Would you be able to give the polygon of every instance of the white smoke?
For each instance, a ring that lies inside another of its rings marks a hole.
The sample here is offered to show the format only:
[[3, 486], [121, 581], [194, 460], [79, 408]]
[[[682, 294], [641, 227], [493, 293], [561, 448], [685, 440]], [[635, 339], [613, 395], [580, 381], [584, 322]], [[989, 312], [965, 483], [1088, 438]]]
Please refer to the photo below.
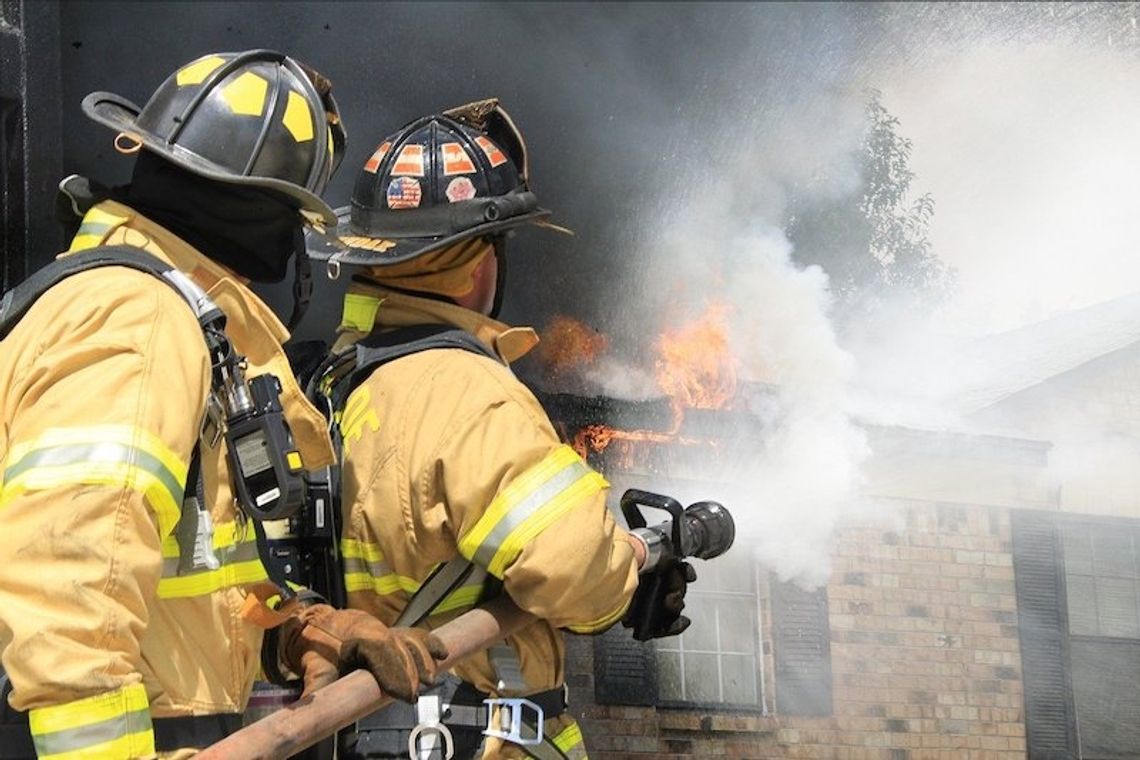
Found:
[[[731, 95], [723, 90], [707, 92], [699, 140], [675, 155], [655, 184], [656, 195], [642, 201], [655, 211], [650, 218], [638, 218], [640, 246], [628, 255], [637, 265], [635, 287], [623, 294], [621, 312], [612, 322], [641, 338], [638, 359], [608, 357], [586, 371], [603, 394], [624, 398], [641, 398], [662, 393], [642, 367], [653, 360], [648, 344], [664, 329], [697, 319], [712, 302], [727, 305], [731, 352], [740, 365], [740, 381], [764, 384], [772, 389], [752, 410], [735, 409], [738, 424], [763, 434], [731, 438], [746, 450], [725, 458], [720, 469], [701, 474], [717, 491], [692, 496], [721, 498], [736, 518], [738, 534], [735, 551], [749, 551], [768, 569], [810, 588], [827, 583], [834, 531], [857, 508], [861, 466], [869, 453], [865, 433], [852, 421], [849, 388], [855, 369], [853, 358], [840, 347], [829, 316], [832, 302], [826, 274], [818, 267], [799, 268], [791, 261], [792, 247], [781, 228], [791, 188], [811, 185], [815, 193], [840, 197], [859, 185], [857, 153], [864, 132], [862, 88], [855, 84], [851, 90], [791, 91], [778, 101], [737, 91], [732, 110], [711, 107]], [[751, 80], [746, 74], [735, 80], [725, 74], [731, 90]]]
[[[751, 551], [765, 567], [809, 587], [824, 584], [829, 574], [833, 531], [856, 502], [862, 461], [869, 455], [865, 434], [850, 419], [848, 386], [854, 371], [853, 358], [839, 346], [829, 318], [831, 302], [826, 275], [817, 267], [798, 268], [791, 262], [791, 246], [781, 230], [765, 217], [733, 218], [732, 209], [710, 202], [694, 206], [689, 200], [685, 213], [670, 216], [676, 221], [661, 228], [652, 246], [655, 263], [669, 276], [685, 283], [692, 297], [659, 315], [652, 324], [681, 323], [697, 317], [710, 301], [727, 304], [731, 351], [738, 363], [742, 383], [762, 383], [772, 391], [754, 410], [736, 409], [737, 425], [764, 433], [762, 438], [733, 437], [734, 445], [746, 447], [747, 453], [725, 458], [721, 469], [703, 474], [710, 482], [722, 484], [719, 495], [737, 518], [737, 551]], [[626, 390], [628, 375], [619, 372], [613, 375], [597, 374], [609, 395]], [[718, 251], [715, 265], [693, 253], [699, 251]]]
[[[709, 299], [722, 298], [731, 305], [733, 348], [744, 364], [744, 377], [774, 385], [776, 394], [758, 416], [769, 435], [751, 464], [720, 475], [739, 486], [739, 496], [725, 499], [740, 521], [740, 547], [748, 546], [779, 575], [813, 584], [826, 581], [833, 530], [859, 511], [860, 468], [870, 453], [856, 421], [971, 430], [969, 394], [1008, 381], [1005, 357], [978, 352], [973, 337], [1140, 290], [1140, 256], [1134, 254], [1134, 220], [1140, 217], [1140, 142], [1133, 137], [1140, 120], [1140, 61], [1133, 49], [1109, 49], [1095, 32], [1097, 12], [1111, 25], [1110, 11], [1056, 5], [1057, 21], [1033, 6], [878, 6], [879, 26], [821, 31], [834, 38], [817, 63], [804, 49], [753, 58], [739, 51], [724, 59], [697, 101], [689, 97], [673, 123], [672, 141], [639, 141], [660, 150], [661, 170], [638, 188], [635, 247], [619, 258], [630, 263], [614, 277], [616, 313], [608, 322], [631, 334], [591, 376], [610, 395], [641, 398], [653, 392], [650, 373], [621, 368], [646, 365], [648, 342], [665, 326], [699, 314]], [[787, 196], [794, 186], [840, 197], [856, 187], [866, 87], [877, 88], [913, 149], [914, 192], [930, 192], [937, 203], [930, 232], [934, 254], [958, 270], [958, 289], [929, 322], [891, 315], [874, 325], [855, 325], [841, 347], [829, 318], [827, 278], [817, 268], [797, 269], [781, 229]], [[1057, 481], [1075, 484], [1119, 473], [1133, 446], [1092, 427], [1057, 429], [1053, 459]], [[659, 104], [635, 85], [641, 101], [651, 100], [655, 128], [679, 94], [663, 93]], [[1107, 441], [1096, 458], [1080, 455], [1092, 441]], [[632, 66], [606, 69], [620, 79]]]
[[[862, 418], [884, 423], [1004, 433], [1050, 441], [1049, 475], [1062, 509], [1138, 516], [1140, 428], [1112, 416], [1071, 412], [1076, 405], [1103, 403], [1087, 385], [1078, 391], [1055, 376], [1094, 356], [1066, 365], [1065, 356], [1081, 354], [1073, 324], [1087, 322], [1086, 339], [1096, 342], [1115, 326], [1108, 322], [1099, 326], [1082, 308], [1109, 314], [1107, 302], [1140, 292], [1140, 257], [1137, 253], [1136, 219], [1140, 218], [1140, 143], [1134, 138], [1140, 119], [1140, 60], [1134, 46], [1110, 47], [1103, 36], [1058, 25], [1051, 36], [1015, 35], [1016, 27], [995, 28], [966, 44], [880, 65], [885, 105], [900, 119], [904, 134], [914, 142], [911, 165], [923, 190], [932, 192], [938, 206], [929, 231], [935, 253], [958, 270], [958, 289], [928, 322], [893, 321], [850, 346], [859, 363], [855, 409]], [[976, 415], [978, 402], [1025, 388], [1035, 364], [1059, 369], [1032, 379], [1049, 383], [1035, 394], [1032, 413]], [[1102, 7], [1099, 14], [1111, 41], [1111, 9]], [[989, 342], [1005, 348], [1001, 351], [985, 350]]]
[[975, 334], [1004, 330], [1140, 290], [1140, 257], [1136, 252], [1136, 221], [1140, 214], [1140, 141], [1135, 140], [1140, 118], [1140, 61], [1134, 51], [1106, 49], [1092, 42], [1013, 44], [982, 41], [972, 48], [919, 65], [885, 72], [891, 84], [884, 92], [886, 105], [899, 117], [914, 145], [912, 169], [938, 202], [930, 233], [935, 251], [958, 270], [960, 290], [939, 315], [939, 327], [948, 333]]

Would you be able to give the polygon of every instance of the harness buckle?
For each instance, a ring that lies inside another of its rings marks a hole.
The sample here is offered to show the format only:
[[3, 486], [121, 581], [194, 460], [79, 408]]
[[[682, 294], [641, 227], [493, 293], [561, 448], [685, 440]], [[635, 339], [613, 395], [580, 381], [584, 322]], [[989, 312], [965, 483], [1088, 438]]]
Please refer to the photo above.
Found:
[[434, 752], [439, 746], [432, 742], [421, 748], [420, 744], [421, 734], [426, 734], [425, 739], [435, 735], [441, 736], [443, 740], [443, 760], [450, 760], [454, 755], [454, 741], [451, 733], [447, 726], [441, 723], [422, 723], [412, 728], [408, 741], [408, 752], [411, 760], [419, 760], [424, 757], [434, 757]]
[[[544, 737], [543, 729], [544, 713], [540, 706], [524, 698], [489, 698], [484, 700], [484, 704], [488, 706], [487, 725], [483, 735], [498, 738], [520, 745], [533, 745], [542, 744]], [[533, 712], [535, 719], [532, 726], [530, 722], [524, 723], [524, 707]], [[524, 726], [533, 731], [533, 735], [523, 736], [522, 730]], [[496, 720], [495, 706], [500, 708]]]
[[[448, 727], [440, 722], [445, 709], [439, 694], [427, 694], [419, 697], [415, 707], [418, 724], [412, 730], [407, 741], [410, 760], [433, 760], [439, 756], [435, 750], [440, 750], [443, 760], [451, 760], [454, 754], [454, 741]], [[438, 740], [437, 735], [442, 737], [442, 749]]]

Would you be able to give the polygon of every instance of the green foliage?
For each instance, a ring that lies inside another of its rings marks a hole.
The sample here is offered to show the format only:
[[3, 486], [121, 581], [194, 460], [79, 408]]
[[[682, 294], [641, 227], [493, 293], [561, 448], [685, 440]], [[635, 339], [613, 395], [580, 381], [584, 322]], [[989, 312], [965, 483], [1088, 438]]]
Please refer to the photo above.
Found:
[[914, 172], [908, 167], [913, 143], [899, 133], [899, 121], [884, 108], [879, 91], [870, 91], [866, 108], [867, 128], [856, 160], [859, 168], [859, 182], [847, 192], [836, 193], [837, 179], [825, 172], [795, 191], [785, 229], [794, 247], [793, 257], [799, 265], [818, 264], [828, 273], [840, 321], [875, 313], [888, 301], [907, 310], [927, 311], [939, 302], [953, 282], [953, 272], [933, 254], [927, 231], [936, 206], [929, 192], [910, 201]]

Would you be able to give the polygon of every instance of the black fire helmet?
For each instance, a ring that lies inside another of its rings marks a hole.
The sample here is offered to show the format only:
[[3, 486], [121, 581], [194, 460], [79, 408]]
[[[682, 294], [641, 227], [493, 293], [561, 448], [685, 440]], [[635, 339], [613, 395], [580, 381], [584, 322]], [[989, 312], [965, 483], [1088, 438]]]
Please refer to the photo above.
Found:
[[335, 235], [309, 235], [309, 253], [313, 259], [329, 262], [329, 275], [336, 277], [341, 264], [379, 266], [400, 263], [479, 235], [500, 239], [509, 229], [543, 220], [551, 212], [540, 207], [528, 186], [526, 146], [519, 131], [496, 99], [487, 99], [414, 120], [383, 140], [362, 167], [354, 188], [350, 206], [337, 209], [339, 220]]
[[142, 109], [121, 96], [106, 92], [92, 92], [81, 103], [87, 116], [120, 133], [114, 142], [120, 151], [130, 153], [143, 147], [190, 171], [216, 181], [257, 187], [286, 196], [308, 221], [320, 225], [336, 225], [336, 213], [319, 197], [343, 156], [346, 138], [329, 80], [290, 57], [268, 50], [252, 50], [243, 52], [208, 54], [186, 65], [167, 78]]

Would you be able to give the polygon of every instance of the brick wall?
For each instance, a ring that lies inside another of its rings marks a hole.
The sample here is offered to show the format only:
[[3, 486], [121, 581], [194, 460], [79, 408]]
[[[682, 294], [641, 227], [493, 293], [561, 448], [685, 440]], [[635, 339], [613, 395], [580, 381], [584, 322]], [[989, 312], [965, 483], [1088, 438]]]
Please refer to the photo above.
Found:
[[[575, 637], [569, 646], [568, 677], [575, 712], [580, 717], [592, 758], [834, 758], [838, 760], [946, 760], [968, 756], [976, 760], [1024, 758], [1026, 744], [1008, 511], [1003, 508], [901, 501], [895, 530], [879, 527], [845, 529], [837, 538], [828, 593], [834, 702], [833, 716], [820, 718], [675, 709], [593, 705], [593, 641]], [[769, 705], [780, 684], [773, 679], [771, 656], [764, 657]], [[771, 630], [764, 632], [764, 642], [771, 642]], [[770, 629], [770, 609], [763, 610]]]

